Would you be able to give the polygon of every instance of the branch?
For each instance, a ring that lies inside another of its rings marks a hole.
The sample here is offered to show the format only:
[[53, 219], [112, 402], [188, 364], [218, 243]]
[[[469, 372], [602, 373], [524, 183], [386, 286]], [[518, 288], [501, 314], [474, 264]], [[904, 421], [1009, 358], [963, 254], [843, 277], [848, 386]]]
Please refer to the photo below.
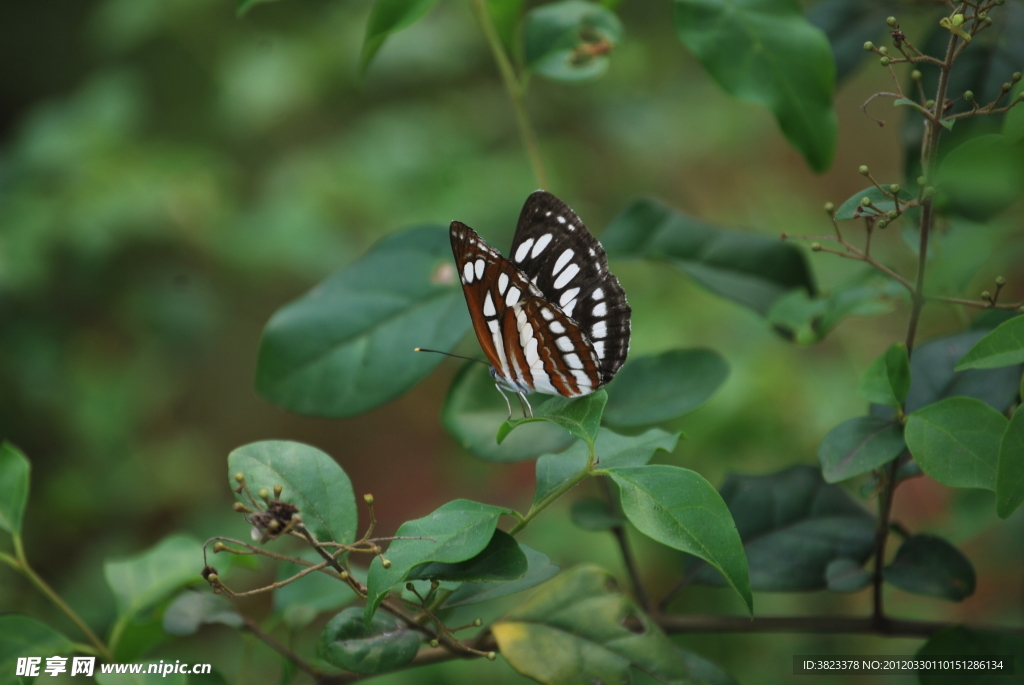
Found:
[[323, 680], [325, 676], [317, 670], [293, 651], [265, 632], [250, 618], [243, 616], [243, 629], [249, 632], [290, 661], [294, 663], [299, 669], [312, 676], [319, 682]]

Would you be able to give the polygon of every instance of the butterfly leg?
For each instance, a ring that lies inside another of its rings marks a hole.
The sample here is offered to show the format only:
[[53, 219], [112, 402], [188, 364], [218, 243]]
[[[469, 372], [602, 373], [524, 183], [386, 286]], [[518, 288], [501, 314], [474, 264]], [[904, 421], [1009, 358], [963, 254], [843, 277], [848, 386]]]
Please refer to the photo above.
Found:
[[524, 417], [534, 418], [534, 414], [531, 406], [529, 402], [524, 393], [517, 393], [520, 400], [521, 406], [524, 412]]
[[502, 388], [497, 382], [495, 386], [505, 401], [508, 409], [508, 419], [506, 420], [511, 420], [512, 416], [512, 412], [510, 402], [507, 396]]

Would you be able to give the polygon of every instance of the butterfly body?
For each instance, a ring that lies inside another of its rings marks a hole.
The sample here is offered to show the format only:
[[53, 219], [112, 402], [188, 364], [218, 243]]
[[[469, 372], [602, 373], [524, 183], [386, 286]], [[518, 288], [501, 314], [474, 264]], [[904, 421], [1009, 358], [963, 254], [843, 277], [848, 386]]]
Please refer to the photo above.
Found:
[[571, 209], [550, 193], [536, 190], [527, 200], [522, 211], [508, 259], [485, 242], [474, 230], [460, 222], [452, 222], [449, 236], [476, 335], [491, 365], [491, 374], [500, 390], [508, 390], [522, 397], [533, 392], [570, 397], [586, 396], [611, 380], [625, 360], [629, 345], [631, 311], [617, 279], [608, 271], [605, 251]]

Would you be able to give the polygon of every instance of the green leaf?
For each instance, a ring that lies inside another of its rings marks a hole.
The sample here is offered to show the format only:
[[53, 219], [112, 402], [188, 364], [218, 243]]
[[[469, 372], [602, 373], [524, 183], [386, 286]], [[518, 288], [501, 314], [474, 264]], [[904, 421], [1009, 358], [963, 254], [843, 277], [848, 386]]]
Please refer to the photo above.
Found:
[[739, 99], [760, 104], [772, 110], [783, 133], [792, 145], [801, 152], [813, 170], [822, 173], [831, 165], [836, 145], [837, 121], [832, 106], [837, 71], [826, 35], [806, 20], [798, 3], [793, 0], [738, 0], [728, 3], [705, 0], [675, 0], [674, 21], [680, 39], [697, 57], [712, 77], [728, 92]]
[[108, 561], [104, 567], [104, 574], [114, 596], [119, 617], [123, 619], [130, 617], [166, 598], [173, 592], [186, 585], [202, 582], [203, 555], [201, 542], [188, 536], [172, 535], [145, 552], [122, 561]]
[[961, 551], [942, 538], [929, 535], [914, 535], [903, 542], [892, 562], [883, 568], [884, 581], [911, 593], [956, 601], [960, 601], [974, 593], [976, 582], [975, 572], [971, 563]]
[[893, 101], [893, 106], [920, 106], [912, 100], [905, 98], [898, 98]]
[[[657, 450], [674, 451], [680, 433], [671, 434], [659, 429], [651, 429], [638, 436], [623, 436], [601, 427], [595, 446], [595, 453], [602, 469], [618, 466], [641, 466], [648, 463]], [[586, 467], [589, 456], [588, 446], [578, 442], [563, 453], [545, 455], [538, 459], [536, 466], [536, 487], [534, 504], [539, 503], [557, 490]]]
[[[919, 659], [933, 659], [948, 656], [954, 656], [981, 659], [994, 656], [1012, 656], [1016, 663], [1016, 673], [1019, 677], [1019, 669], [1024, 660], [1024, 636], [1017, 634], [974, 629], [957, 626], [942, 630], [934, 634], [919, 650], [915, 656]], [[966, 670], [956, 670], [931, 669], [919, 671], [918, 677], [920, 685], [997, 685], [1001, 683], [1009, 684], [1016, 680], [1016, 676], [1000, 676], [998, 673]]]
[[457, 374], [448, 392], [441, 414], [442, 424], [455, 441], [474, 455], [487, 461], [508, 462], [535, 458], [543, 454], [561, 451], [577, 440], [558, 426], [543, 421], [518, 428], [499, 445], [495, 439], [496, 430], [508, 417], [507, 405], [497, 389], [487, 367], [474, 363], [467, 363]]
[[575, 399], [553, 397], [534, 409], [534, 417], [506, 421], [499, 427], [496, 440], [500, 445], [515, 427], [526, 424], [541, 421], [553, 423], [561, 427], [574, 436], [581, 439], [589, 445], [593, 445], [599, 430], [603, 411], [608, 398], [606, 391], [602, 388], [591, 394]]
[[1019, 409], [1013, 414], [1001, 439], [997, 467], [996, 488], [997, 513], [1002, 518], [1008, 518], [1024, 500], [1024, 412]]
[[815, 291], [814, 282], [803, 252], [793, 244], [753, 233], [721, 229], [677, 212], [656, 200], [639, 200], [614, 219], [601, 238], [609, 256], [656, 259], [669, 262], [715, 293], [765, 314], [780, 297], [795, 289], [802, 289], [813, 295]]
[[968, 369], [987, 369], [1020, 364], [1024, 362], [1024, 316], [1015, 316], [997, 327], [974, 345], [960, 360], [954, 370], [961, 371]]
[[521, 544], [521, 549], [527, 559], [528, 565], [526, 573], [518, 579], [505, 582], [471, 582], [463, 583], [444, 600], [444, 607], [449, 608], [485, 602], [520, 592], [545, 582], [556, 575], [560, 569], [544, 554]]
[[[1008, 141], [1016, 142], [1024, 139], [1024, 108], [1020, 105], [1018, 105], [1005, 114], [1002, 132]], [[1021, 93], [1024, 93], [1024, 82], [1017, 85], [1008, 95], [1008, 101], [1019, 98]]]
[[731, 513], [720, 495], [702, 476], [690, 470], [668, 465], [648, 465], [636, 467], [619, 467], [607, 469], [607, 473], [619, 485], [623, 510], [628, 519], [639, 531], [661, 543], [699, 557], [716, 568], [739, 594], [752, 614], [753, 604], [747, 564], [742, 543]]
[[[351, 482], [343, 470], [330, 456], [311, 446], [289, 441], [262, 441], [237, 448], [228, 457], [229, 483], [233, 490], [238, 486], [233, 476], [238, 473], [244, 474], [250, 491], [255, 497], [262, 487], [272, 493], [275, 486], [283, 486], [281, 500], [293, 504], [297, 507], [305, 525], [319, 541], [331, 541], [347, 544], [355, 540], [358, 515]], [[234, 493], [237, 500], [251, 507], [253, 503], [242, 493]]]
[[[664, 682], [684, 682], [687, 677], [686, 665], [663, 632], [624, 595], [618, 591], [610, 574], [594, 566], [587, 565], [574, 568], [548, 583], [532, 597], [492, 626], [492, 632], [503, 656], [514, 669], [523, 675], [545, 685], [577, 685], [583, 683], [628, 683], [630, 666], [637, 668]], [[635, 626], [626, 625], [629, 620], [638, 622]]]
[[344, 610], [329, 621], [320, 637], [318, 655], [325, 661], [339, 668], [359, 674], [375, 674], [398, 669], [410, 663], [416, 656], [420, 643], [420, 634], [404, 625], [400, 625], [392, 616], [383, 612], [374, 615], [369, 625], [365, 622], [361, 608], [352, 607]]
[[677, 418], [696, 409], [705, 403], [727, 378], [729, 371], [728, 363], [717, 353], [708, 349], [677, 349], [654, 355], [633, 358], [622, 368], [608, 388], [609, 397], [604, 416], [606, 423], [619, 426], [636, 426], [657, 423]]
[[[292, 632], [300, 630], [315, 620], [317, 616], [325, 612], [335, 610], [353, 601], [357, 597], [349, 585], [323, 573], [316, 572], [276, 589], [273, 594], [273, 610]], [[282, 581], [293, 576], [306, 567], [282, 561], [278, 569], [276, 580]], [[323, 559], [313, 549], [297, 555], [307, 561], [318, 563]]]
[[367, 580], [367, 600], [365, 608], [365, 618], [368, 623], [389, 589], [405, 581], [411, 570], [418, 565], [430, 562], [456, 563], [470, 559], [485, 549], [492, 540], [500, 515], [514, 515], [510, 509], [460, 499], [447, 503], [426, 517], [406, 522], [396, 532], [396, 539], [391, 543], [384, 556], [392, 562], [388, 570], [383, 567], [380, 557], [375, 558], [371, 564]]
[[487, 0], [486, 5], [500, 37], [507, 51], [511, 54], [518, 54], [519, 48], [519, 26], [525, 0]]
[[[837, 221], [858, 219], [864, 215], [873, 216], [878, 213], [873, 208], [861, 206], [862, 200], [865, 196], [884, 213], [896, 209], [896, 202], [876, 186], [872, 186], [853, 195], [836, 210], [835, 217]], [[901, 202], [901, 206], [914, 198], [906, 189], [901, 189], [897, 194]]]
[[162, 621], [163, 630], [170, 635], [180, 636], [191, 635], [197, 632], [203, 624], [221, 624], [236, 628], [241, 627], [244, 622], [242, 617], [224, 597], [207, 592], [185, 592], [174, 600], [168, 607], [164, 613]]
[[1002, 212], [1017, 201], [1024, 193], [1024, 140], [1012, 141], [1001, 134], [994, 133], [971, 138], [948, 153], [942, 161], [936, 174], [936, 181], [952, 211], [977, 221], [984, 222]]
[[776, 301], [766, 316], [775, 329], [788, 338], [800, 344], [812, 344], [821, 340], [845, 318], [851, 316], [873, 316], [891, 312], [897, 302], [908, 298], [902, 285], [872, 269], [866, 269], [832, 289], [812, 298], [805, 290], [793, 290]]
[[[987, 403], [1001, 413], [1006, 410], [1017, 400], [1022, 368], [1018, 366], [995, 369], [972, 369], [960, 372], [954, 372], [954, 365], [973, 345], [986, 335], [986, 330], [974, 330], [931, 340], [915, 349], [911, 359], [911, 383], [906, 402], [906, 411], [910, 413], [946, 398], [958, 396], [972, 397]], [[871, 415], [892, 418], [895, 413], [890, 407], [872, 406]]]
[[19, 449], [9, 442], [5, 441], [0, 444], [0, 528], [13, 536], [20, 535], [23, 517], [29, 495], [30, 473], [30, 462]]
[[[40, 669], [41, 674], [46, 664], [44, 657], [70, 654], [75, 651], [74, 645], [70, 640], [47, 625], [31, 617], [12, 613], [0, 614], [0, 683], [26, 683], [15, 676], [18, 657], [43, 657]], [[41, 682], [50, 676], [43, 675]]]
[[866, 416], [853, 418], [833, 428], [822, 441], [819, 447], [818, 455], [825, 481], [829, 483], [836, 483], [873, 470], [897, 458], [905, 448], [902, 428], [898, 422], [887, 419]]
[[902, 343], [895, 343], [874, 361], [864, 374], [857, 392], [870, 402], [891, 406], [898, 409], [902, 407], [909, 391], [911, 381], [909, 360], [906, 346]]
[[186, 685], [189, 681], [189, 676], [178, 673], [169, 673], [166, 677], [158, 670], [153, 673], [148, 673], [148, 668], [152, 664], [162, 667], [154, 661], [142, 662], [142, 672], [138, 674], [101, 673], [98, 665], [95, 674], [95, 680], [98, 685]]
[[604, 74], [608, 67], [608, 53], [622, 37], [622, 26], [616, 14], [598, 4], [581, 0], [563, 0], [535, 7], [526, 14], [523, 26], [524, 61], [526, 69], [558, 81], [574, 82], [594, 79]]
[[433, 562], [419, 565], [412, 569], [407, 576], [406, 580], [433, 580], [457, 582], [509, 581], [519, 579], [528, 571], [528, 560], [514, 537], [500, 530], [495, 530], [490, 542], [478, 555], [464, 561], [453, 563]]
[[594, 498], [587, 498], [573, 503], [571, 510], [571, 519], [577, 526], [586, 530], [597, 531], [608, 530], [625, 524], [625, 518], [613, 512], [606, 501]]
[[831, 44], [837, 72], [837, 81], [842, 82], [856, 70], [864, 61], [868, 54], [863, 48], [863, 44], [868, 41], [877, 41], [883, 34], [886, 17], [893, 13], [893, 7], [886, 4], [865, 3], [858, 0], [823, 0], [814, 4], [808, 12], [807, 19], [825, 33]]
[[[751, 588], [761, 591], [802, 591], [825, 589], [828, 564], [838, 559], [849, 559], [862, 564], [874, 551], [875, 519], [839, 486], [826, 484], [817, 469], [808, 465], [798, 465], [777, 473], [760, 476], [730, 474], [721, 488], [721, 493], [735, 521], [744, 546], [749, 567]], [[715, 571], [706, 567], [695, 576], [695, 582], [722, 586], [726, 581]]]
[[456, 345], [469, 329], [470, 321], [452, 259], [448, 231], [434, 226], [400, 232], [381, 241], [359, 260], [335, 273], [308, 293], [277, 311], [263, 330], [257, 363], [256, 390], [271, 403], [302, 415], [329, 417], [352, 417], [402, 395], [438, 365], [444, 356], [413, 352], [416, 346], [447, 351]]
[[845, 593], [856, 592], [868, 586], [872, 581], [872, 574], [864, 570], [862, 563], [848, 558], [839, 558], [830, 562], [826, 568], [825, 576], [828, 589], [834, 592]]
[[965, 397], [951, 397], [918, 410], [908, 417], [905, 433], [906, 442], [915, 460], [925, 473], [945, 485], [952, 487], [996, 489], [996, 472], [1001, 439], [1008, 423], [1004, 416], [981, 401]]
[[360, 59], [360, 74], [364, 73], [375, 55], [389, 36], [412, 25], [427, 14], [436, 5], [438, 0], [375, 0], [367, 24]]
[[237, 0], [236, 16], [240, 18], [247, 14], [250, 9], [256, 5], [271, 2], [275, 2], [278, 0]]

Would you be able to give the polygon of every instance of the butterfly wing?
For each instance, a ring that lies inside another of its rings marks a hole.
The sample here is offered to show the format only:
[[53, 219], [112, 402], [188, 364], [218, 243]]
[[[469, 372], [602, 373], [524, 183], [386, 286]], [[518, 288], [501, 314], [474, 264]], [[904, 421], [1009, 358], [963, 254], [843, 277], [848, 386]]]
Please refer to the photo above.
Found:
[[631, 311], [622, 288], [615, 276], [608, 271], [606, 252], [579, 218], [565, 203], [546, 191], [537, 190], [528, 197], [520, 216], [510, 253], [511, 264], [520, 270], [547, 300], [555, 304], [575, 322], [599, 359], [600, 385], [609, 382], [625, 361], [629, 348]]

